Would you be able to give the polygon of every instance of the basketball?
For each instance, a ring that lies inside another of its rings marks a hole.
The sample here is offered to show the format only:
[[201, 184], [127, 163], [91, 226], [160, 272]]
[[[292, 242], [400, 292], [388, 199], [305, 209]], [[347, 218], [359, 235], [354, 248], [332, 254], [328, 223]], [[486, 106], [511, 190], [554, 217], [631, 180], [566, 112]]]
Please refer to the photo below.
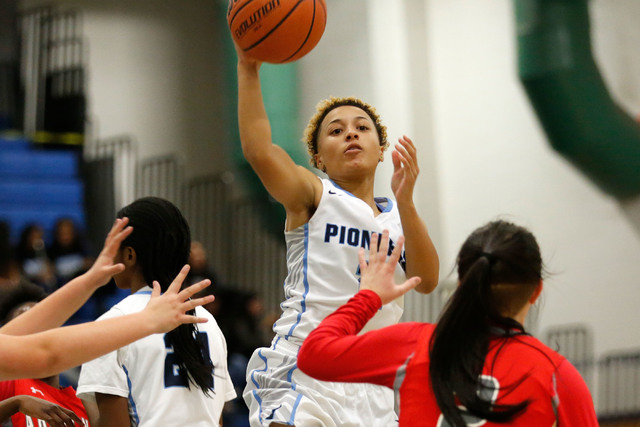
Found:
[[326, 23], [326, 7], [325, 0], [230, 0], [227, 15], [227, 21], [233, 38], [238, 47], [244, 51], [248, 56], [261, 61], [271, 63], [286, 63], [300, 59], [314, 48], [322, 37]]

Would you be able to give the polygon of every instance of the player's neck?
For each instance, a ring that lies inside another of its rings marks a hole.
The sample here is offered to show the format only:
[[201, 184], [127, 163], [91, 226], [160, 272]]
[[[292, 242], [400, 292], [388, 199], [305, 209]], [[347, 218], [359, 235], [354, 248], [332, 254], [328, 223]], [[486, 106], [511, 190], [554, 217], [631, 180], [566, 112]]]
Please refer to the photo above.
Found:
[[45, 378], [39, 379], [39, 380], [56, 389], [60, 387], [59, 376], [60, 375], [55, 375]]
[[367, 203], [372, 209], [376, 216], [379, 212], [379, 211], [375, 202], [373, 193], [374, 187], [374, 181], [372, 176], [371, 179], [365, 179], [356, 181], [348, 180], [332, 179], [336, 184], [356, 197]]
[[133, 275], [130, 285], [130, 289], [132, 294], [136, 293], [138, 291], [146, 286], [152, 286], [151, 284], [147, 284], [144, 278], [141, 273], [140, 273]]

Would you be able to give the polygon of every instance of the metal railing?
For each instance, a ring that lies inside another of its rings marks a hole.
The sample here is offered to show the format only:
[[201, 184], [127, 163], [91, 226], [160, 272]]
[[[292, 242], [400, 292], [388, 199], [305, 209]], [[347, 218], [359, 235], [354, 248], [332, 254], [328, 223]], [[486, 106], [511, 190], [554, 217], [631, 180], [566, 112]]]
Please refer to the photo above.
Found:
[[544, 340], [547, 345], [561, 354], [569, 360], [576, 368], [580, 373], [591, 390], [594, 390], [594, 348], [592, 331], [585, 325], [581, 324], [572, 324], [568, 325], [555, 326], [547, 330], [545, 334]]
[[640, 350], [628, 350], [617, 352], [613, 352], [601, 357], [598, 365], [599, 379], [599, 399], [598, 412], [601, 420], [640, 420]]

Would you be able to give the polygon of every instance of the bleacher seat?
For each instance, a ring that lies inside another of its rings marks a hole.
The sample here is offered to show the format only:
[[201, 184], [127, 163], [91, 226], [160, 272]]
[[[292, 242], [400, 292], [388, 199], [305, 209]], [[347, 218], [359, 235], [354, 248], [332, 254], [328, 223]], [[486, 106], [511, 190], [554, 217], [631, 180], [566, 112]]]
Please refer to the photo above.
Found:
[[16, 243], [22, 229], [30, 223], [38, 223], [43, 227], [49, 238], [57, 218], [72, 217], [79, 227], [85, 227], [84, 201], [84, 189], [80, 176], [79, 153], [77, 149], [39, 149], [21, 136], [0, 136], [0, 221], [6, 221], [10, 227], [12, 241]]

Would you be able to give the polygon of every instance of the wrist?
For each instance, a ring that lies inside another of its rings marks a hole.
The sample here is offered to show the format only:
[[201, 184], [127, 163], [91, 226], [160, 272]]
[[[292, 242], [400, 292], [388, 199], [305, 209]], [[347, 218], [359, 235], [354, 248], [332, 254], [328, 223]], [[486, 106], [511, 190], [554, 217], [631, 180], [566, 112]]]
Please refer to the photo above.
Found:
[[[22, 399], [20, 395], [16, 395], [9, 398], [3, 401], [3, 407], [6, 408], [6, 412], [3, 409], [3, 415], [5, 412], [9, 417], [12, 415], [20, 412], [22, 404]], [[6, 420], [0, 420], [0, 422], [4, 422]]]
[[141, 311], [133, 314], [134, 318], [132, 324], [140, 325], [140, 333], [144, 336], [152, 334], [159, 333], [163, 332], [159, 321], [153, 315], [147, 308]]
[[383, 304], [383, 302], [381, 296], [375, 291], [371, 289], [367, 288], [363, 288], [359, 291], [368, 299], [369, 299], [373, 302], [375, 302], [376, 308], [380, 308]]
[[258, 75], [259, 65], [255, 60], [243, 58], [239, 58], [237, 67], [239, 73], [244, 73], [252, 75]]
[[413, 214], [413, 213], [417, 214], [417, 210], [412, 198], [408, 200], [397, 199], [397, 205], [399, 213], [409, 214]]

